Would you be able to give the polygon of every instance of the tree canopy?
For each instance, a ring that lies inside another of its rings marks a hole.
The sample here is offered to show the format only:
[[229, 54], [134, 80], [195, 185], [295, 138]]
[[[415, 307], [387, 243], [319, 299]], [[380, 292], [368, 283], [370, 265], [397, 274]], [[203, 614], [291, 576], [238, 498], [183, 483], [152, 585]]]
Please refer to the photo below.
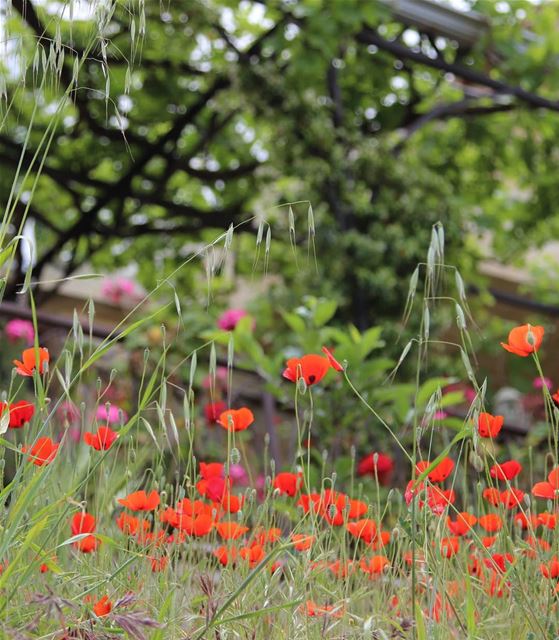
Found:
[[[138, 261], [145, 279], [153, 278], [152, 260], [179, 261], [186, 240], [205, 238], [256, 215], [272, 220], [286, 231], [291, 225], [286, 209], [271, 209], [282, 202], [309, 201], [314, 209], [317, 251], [327, 266], [323, 287], [340, 291], [342, 305], [359, 326], [401, 311], [402, 285], [422, 256], [434, 222], [442, 221], [457, 261], [476, 252], [475, 234], [491, 230], [496, 250], [512, 258], [522, 243], [543, 241], [559, 226], [556, 139], [559, 129], [557, 41], [543, 35], [554, 29], [559, 17], [558, 3], [468, 1], [487, 25], [475, 43], [461, 43], [442, 31], [424, 29], [394, 15], [390, 2], [349, 0], [198, 1], [163, 3], [93, 3], [88, 14], [72, 13], [73, 4], [13, 0], [4, 7], [3, 28], [9, 36], [10, 54], [1, 61], [3, 98], [0, 128], [0, 196], [15, 235], [26, 219], [34, 219], [38, 243], [35, 276], [39, 281], [45, 265], [56, 260], [68, 276], [86, 261], [98, 264]], [[295, 209], [294, 237], [307, 233], [306, 205]], [[22, 280], [22, 260], [8, 291]], [[257, 223], [241, 228], [255, 235]]]

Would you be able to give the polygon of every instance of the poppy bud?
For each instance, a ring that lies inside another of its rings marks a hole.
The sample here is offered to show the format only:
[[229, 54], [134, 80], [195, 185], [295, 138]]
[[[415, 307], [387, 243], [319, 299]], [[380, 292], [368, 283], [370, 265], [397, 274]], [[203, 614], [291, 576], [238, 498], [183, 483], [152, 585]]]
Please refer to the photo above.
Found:
[[237, 448], [233, 447], [231, 450], [230, 455], [230, 462], [232, 465], [239, 464], [241, 459], [241, 455], [239, 450]]
[[469, 461], [471, 465], [477, 472], [481, 473], [484, 468], [484, 464], [483, 460], [480, 455], [473, 451], [471, 451], [469, 457]]

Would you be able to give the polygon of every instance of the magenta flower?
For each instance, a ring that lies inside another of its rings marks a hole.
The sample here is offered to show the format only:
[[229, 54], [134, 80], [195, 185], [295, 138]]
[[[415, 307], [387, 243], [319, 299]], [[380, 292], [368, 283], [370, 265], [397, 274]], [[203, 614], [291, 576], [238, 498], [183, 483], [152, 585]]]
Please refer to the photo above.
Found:
[[[217, 366], [215, 374], [215, 385], [221, 389], [226, 390], [228, 385], [228, 372], [227, 367], [221, 366]], [[207, 375], [202, 382], [202, 387], [205, 389], [210, 389], [211, 385], [211, 376]]]
[[132, 280], [122, 277], [112, 279], [108, 278], [104, 280], [102, 287], [102, 293], [108, 300], [114, 304], [119, 305], [127, 298], [133, 300], [138, 298], [138, 294], [135, 283]]
[[249, 314], [243, 309], [229, 309], [224, 312], [220, 316], [217, 321], [217, 327], [223, 330], [230, 331], [234, 330], [238, 322], [244, 317]]
[[118, 407], [114, 405], [109, 405], [108, 411], [106, 405], [102, 405], [97, 408], [96, 417], [98, 421], [106, 422], [110, 424], [117, 424], [120, 422], [120, 418], [119, 413], [122, 412], [124, 421], [128, 421], [128, 416], [126, 412]]
[[242, 485], [248, 483], [248, 476], [247, 472], [244, 467], [240, 464], [231, 464], [229, 470], [229, 474], [231, 479], [234, 484], [240, 484]]
[[34, 336], [35, 334], [33, 325], [31, 321], [20, 319], [11, 319], [5, 326], [5, 334], [8, 340], [13, 343], [17, 342], [21, 340], [30, 346], [34, 344]]
[[539, 377], [538, 377], [533, 380], [533, 387], [538, 390], [543, 388], [545, 386], [551, 391], [553, 388], [553, 383], [549, 378], [545, 377], [543, 379]]

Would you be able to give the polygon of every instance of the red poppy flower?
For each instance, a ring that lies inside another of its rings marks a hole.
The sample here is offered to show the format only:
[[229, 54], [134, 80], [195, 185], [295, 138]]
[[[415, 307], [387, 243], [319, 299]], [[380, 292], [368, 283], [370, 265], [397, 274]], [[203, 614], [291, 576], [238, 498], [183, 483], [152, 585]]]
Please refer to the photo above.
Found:
[[100, 426], [95, 434], [87, 431], [84, 435], [84, 442], [93, 448], [98, 451], [103, 450], [108, 450], [118, 437], [118, 433], [117, 433], [107, 426]]
[[[55, 444], [50, 437], [40, 437], [34, 444], [29, 451], [28, 459], [37, 466], [42, 466], [53, 461], [56, 456], [59, 446], [59, 444]], [[22, 447], [22, 452], [27, 453], [27, 447]]]
[[394, 468], [394, 460], [389, 456], [379, 452], [373, 452], [362, 459], [357, 466], [357, 472], [359, 476], [369, 475], [378, 477], [379, 484], [384, 485], [388, 484]]
[[116, 520], [117, 525], [121, 531], [125, 534], [130, 535], [136, 535], [141, 525], [144, 531], [148, 530], [150, 527], [150, 523], [146, 520], [141, 521], [136, 517], [122, 512]]
[[326, 356], [332, 368], [333, 368], [337, 371], [342, 371], [344, 370], [342, 365], [336, 359], [332, 353], [327, 347], [323, 346], [322, 351]]
[[238, 496], [234, 495], [227, 491], [225, 491], [221, 498], [218, 502], [221, 507], [225, 512], [230, 513], [236, 513], [242, 509], [245, 500], [245, 496]]
[[292, 497], [294, 496], [300, 488], [302, 483], [302, 473], [281, 472], [274, 477], [274, 482], [273, 484], [274, 488], [278, 490], [280, 494]]
[[449, 516], [447, 519], [447, 528], [456, 536], [461, 536], [466, 535], [477, 522], [477, 517], [467, 512], [463, 512], [458, 514], [453, 522]]
[[93, 609], [94, 612], [97, 617], [101, 617], [106, 615], [110, 613], [112, 609], [112, 604], [107, 595], [105, 595], [98, 601], [94, 604]]
[[259, 528], [254, 531], [254, 538], [255, 542], [263, 546], [266, 544], [273, 544], [279, 541], [281, 537], [282, 533], [282, 529], [275, 527], [271, 527], [273, 528], [265, 529]]
[[508, 351], [517, 355], [524, 357], [528, 356], [532, 353], [538, 351], [544, 336], [544, 327], [527, 324], [513, 328], [510, 332], [508, 338], [508, 343], [501, 343], [501, 346]]
[[500, 497], [500, 503], [504, 505], [508, 509], [512, 509], [520, 506], [521, 502], [524, 498], [524, 492], [516, 488], [512, 488], [501, 492]]
[[378, 575], [384, 572], [386, 568], [390, 567], [390, 562], [386, 556], [381, 555], [377, 555], [370, 558], [361, 558], [359, 565], [363, 572], [372, 576]]
[[203, 479], [197, 482], [196, 487], [200, 495], [214, 502], [220, 502], [226, 494], [229, 485], [223, 477], [217, 476], [211, 476], [206, 479]]
[[559, 578], [559, 557], [555, 556], [546, 564], [540, 564], [540, 571], [544, 577], [554, 579]]
[[85, 534], [90, 534], [72, 544], [80, 551], [84, 553], [90, 553], [96, 550], [100, 543], [100, 541], [93, 535], [96, 525], [95, 519], [92, 515], [85, 512], [75, 513], [72, 518], [71, 523], [71, 530], [73, 536]]
[[283, 372], [283, 377], [293, 382], [297, 382], [299, 378], [303, 378], [308, 387], [322, 380], [330, 368], [331, 364], [328, 358], [319, 355], [309, 354], [299, 358], [292, 358], [287, 361], [285, 370]]
[[346, 524], [346, 530], [354, 537], [362, 540], [367, 543], [371, 543], [375, 538], [377, 534], [377, 527], [375, 521], [371, 519], [364, 519]]
[[8, 405], [7, 403], [0, 402], [0, 416], [7, 410], [9, 411], [9, 428], [21, 428], [26, 423], [30, 422], [34, 414], [34, 405], [24, 400]]
[[[22, 361], [14, 360], [13, 363], [16, 367], [16, 372], [23, 376], [33, 376], [34, 371], [37, 367], [36, 352], [36, 348], [30, 348], [23, 351], [22, 356]], [[39, 374], [42, 374], [46, 369], [45, 365], [48, 364], [50, 358], [48, 349], [39, 346], [38, 351], [39, 360], [38, 367]]]
[[133, 511], [153, 511], [160, 503], [160, 498], [158, 492], [153, 489], [148, 496], [144, 490], [141, 490], [130, 494], [125, 498], [117, 500], [119, 503]]
[[500, 503], [500, 491], [496, 488], [493, 487], [484, 489], [482, 493], [482, 497], [493, 506], [498, 506]]
[[202, 537], [208, 534], [213, 529], [214, 524], [211, 516], [207, 514], [201, 514], [193, 517], [181, 515], [177, 527], [183, 532], [191, 536]]
[[210, 402], [204, 406], [204, 414], [206, 419], [209, 424], [213, 424], [218, 422], [220, 416], [227, 408], [227, 404], [223, 401], [218, 401], [214, 402]]
[[71, 522], [71, 530], [73, 536], [86, 533], [88, 534], [94, 532], [96, 527], [96, 522], [94, 516], [88, 513], [84, 512], [80, 512], [73, 515]]
[[490, 533], [497, 532], [501, 530], [502, 526], [502, 520], [500, 516], [496, 514], [487, 514], [478, 518], [478, 524], [485, 530]]
[[489, 413], [483, 412], [479, 414], [478, 423], [478, 432], [481, 437], [486, 438], [495, 438], [501, 430], [504, 422], [504, 416], [494, 416]]
[[449, 558], [453, 556], [458, 552], [460, 544], [458, 537], [447, 537], [441, 539], [440, 546], [440, 550], [442, 557]]
[[162, 556], [148, 556], [151, 565], [151, 569], [153, 573], [158, 573], [164, 571], [168, 563], [168, 557], [164, 555]]
[[307, 616], [312, 617], [320, 617], [329, 616], [338, 618], [343, 616], [343, 608], [339, 606], [329, 605], [324, 605], [320, 606], [311, 600], [307, 600], [303, 609], [303, 611]]
[[230, 431], [234, 431], [235, 432], [247, 429], [254, 421], [254, 416], [251, 410], [245, 407], [236, 410], [230, 409], [220, 414], [218, 422], [222, 427]]
[[557, 513], [542, 512], [537, 516], [538, 524], [543, 526], [551, 530], [555, 530], [557, 523]]
[[315, 535], [299, 534], [292, 534], [291, 539], [294, 544], [294, 548], [299, 551], [305, 551], [311, 548], [315, 540]]
[[390, 543], [391, 537], [391, 533], [388, 531], [380, 531], [370, 544], [370, 548], [374, 550], [380, 549], [386, 547]]
[[230, 521], [224, 521], [216, 524], [215, 527], [222, 539], [237, 539], [244, 535], [249, 529], [245, 526], [243, 526], [236, 522]]
[[547, 482], [540, 482], [535, 484], [532, 489], [532, 494], [536, 497], [554, 500], [559, 497], [559, 467], [555, 467], [548, 475]]
[[539, 524], [538, 517], [534, 515], [527, 516], [523, 513], [517, 513], [514, 517], [514, 521], [516, 525], [525, 530], [531, 528], [531, 529], [536, 528]]
[[511, 480], [517, 476], [522, 470], [522, 465], [518, 462], [514, 460], [511, 460], [506, 462], [498, 464], [493, 465], [490, 470], [490, 476], [498, 480]]
[[[447, 479], [454, 467], [454, 463], [452, 459], [448, 457], [444, 457], [431, 471], [428, 475], [429, 480], [434, 483], [439, 483]], [[431, 463], [427, 461], [419, 461], [416, 466], [417, 473], [421, 474], [429, 467]]]
[[508, 569], [508, 565], [512, 565], [514, 562], [514, 556], [510, 553], [500, 554], [502, 553], [493, 553], [490, 558], [484, 558], [484, 563], [486, 566], [494, 571], [498, 571], [504, 574]]

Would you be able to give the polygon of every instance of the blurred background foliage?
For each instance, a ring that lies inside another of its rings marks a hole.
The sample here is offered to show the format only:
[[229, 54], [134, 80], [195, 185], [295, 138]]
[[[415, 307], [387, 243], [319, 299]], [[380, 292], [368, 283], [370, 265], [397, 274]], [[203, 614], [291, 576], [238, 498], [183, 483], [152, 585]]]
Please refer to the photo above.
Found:
[[[164, 3], [116, 3], [92, 49], [88, 45], [96, 2], [85, 12], [81, 3], [58, 19], [59, 3], [15, 0], [3, 4], [3, 23], [14, 44], [0, 65], [4, 72], [3, 122], [0, 138], [0, 200], [6, 203], [28, 129], [30, 133], [23, 158], [28, 177], [19, 179], [13, 234], [23, 219], [34, 220], [38, 248], [34, 276], [40, 280], [47, 265], [56, 263], [65, 278], [85, 264], [107, 270], [135, 262], [141, 282], [149, 289], [181, 262], [196, 243], [211, 241], [230, 224], [246, 223], [238, 230], [248, 236], [235, 245], [235, 273], [251, 275], [259, 222], [269, 223], [272, 235], [268, 272], [282, 274], [284, 308], [299, 303], [304, 290], [336, 301], [336, 319], [362, 328], [400, 318], [409, 275], [423, 257], [434, 222], [441, 221], [445, 227], [449, 261], [464, 269], [469, 282], [476, 282], [476, 261], [494, 252], [506, 263], [519, 259], [521, 248], [547, 240], [559, 226], [556, 142], [558, 127], [556, 40], [543, 36], [558, 25], [558, 3], [471, 1], [450, 4], [485, 15], [487, 27], [471, 45], [406, 25], [395, 17], [390, 2], [328, 1], [312, 0], [257, 2], [199, 1]], [[316, 261], [295, 263], [289, 244], [295, 242], [304, 256], [309, 248], [308, 202], [314, 210]], [[188, 298], [199, 286], [187, 268], [173, 279], [176, 289]], [[8, 298], [22, 278], [23, 259], [7, 287]], [[54, 84], [45, 71], [51, 65], [60, 69], [60, 81]], [[44, 166], [33, 155], [51, 143]], [[292, 225], [287, 207], [273, 208], [291, 201], [306, 201], [293, 207]], [[412, 53], [394, 54], [394, 43]]]

